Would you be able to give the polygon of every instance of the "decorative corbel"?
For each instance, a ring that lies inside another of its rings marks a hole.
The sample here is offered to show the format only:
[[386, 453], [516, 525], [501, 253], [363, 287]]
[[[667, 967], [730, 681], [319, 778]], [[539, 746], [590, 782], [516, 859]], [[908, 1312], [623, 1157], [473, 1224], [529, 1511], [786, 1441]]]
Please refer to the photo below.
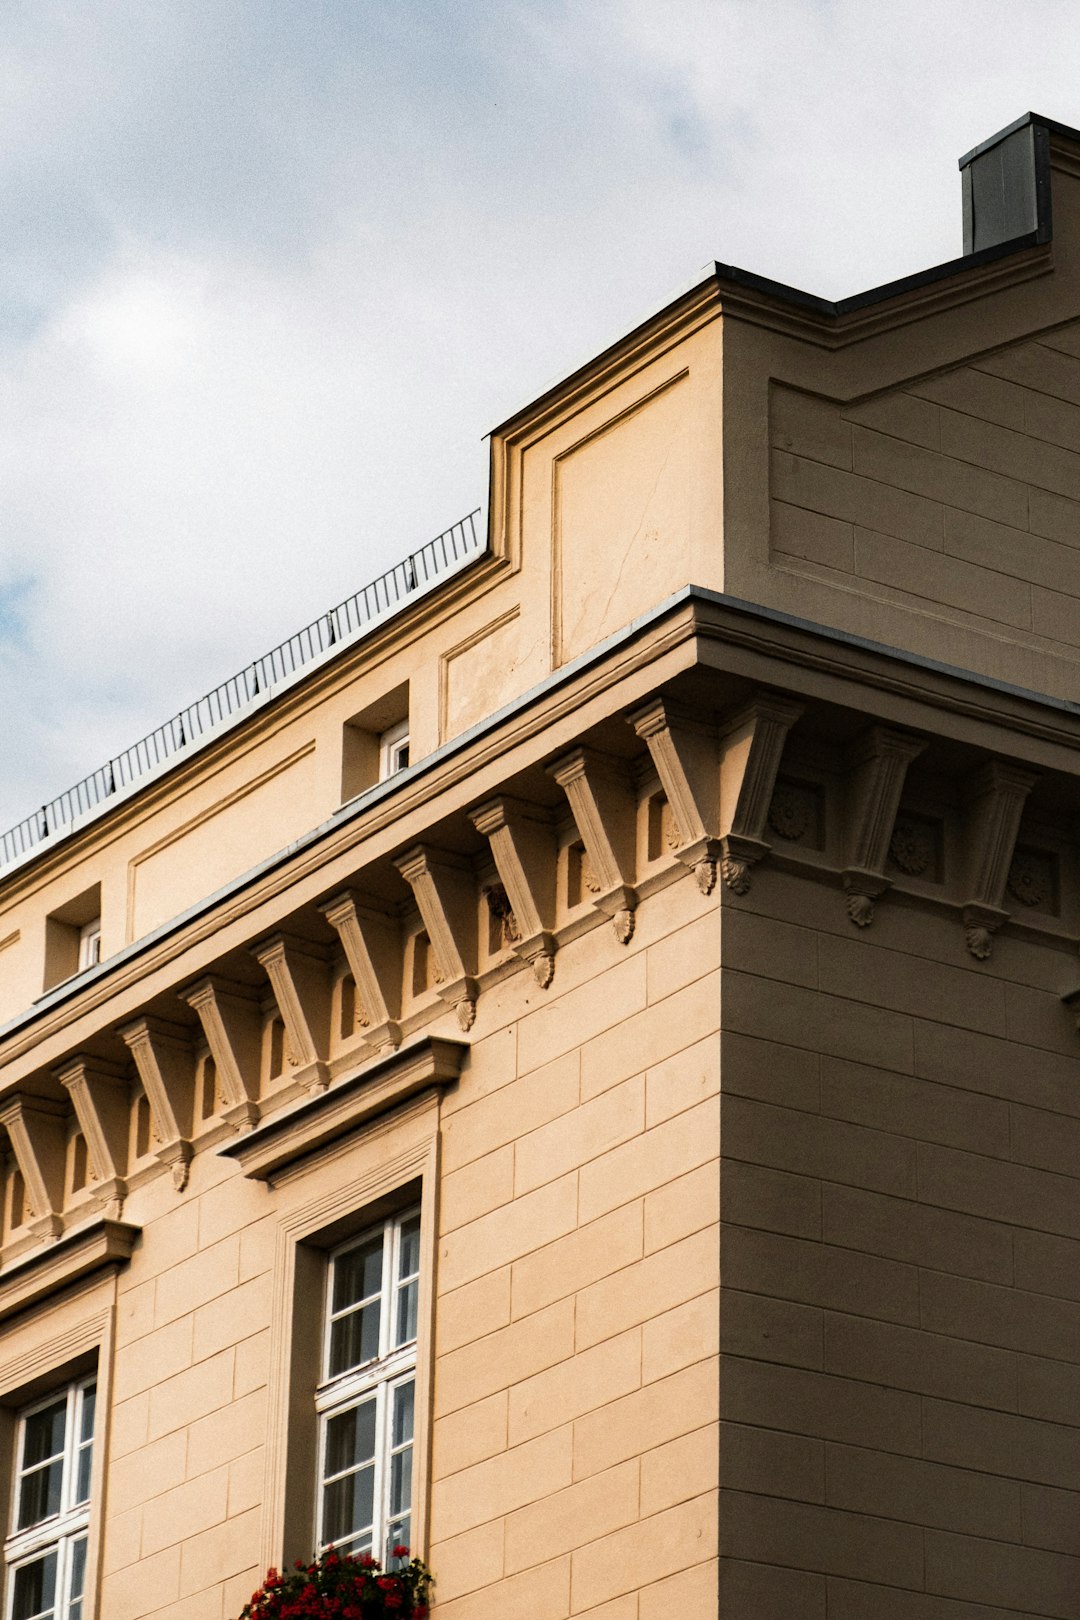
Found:
[[876, 724], [869, 727], [856, 740], [849, 755], [849, 780], [847, 806], [847, 859], [842, 878], [847, 897], [847, 911], [852, 922], [859, 927], [868, 927], [874, 919], [876, 901], [890, 887], [891, 881], [886, 874], [887, 859], [908, 767], [926, 748], [925, 740], [906, 732]]
[[69, 1094], [86, 1145], [94, 1199], [111, 1219], [120, 1219], [127, 1194], [126, 1170], [128, 1157], [130, 1114], [130, 1085], [127, 1074], [120, 1066], [82, 1052], [56, 1070], [56, 1077]]
[[[489, 843], [505, 899], [504, 924], [512, 951], [530, 964], [539, 987], [548, 988], [554, 975], [555, 939], [556, 870], [557, 850], [551, 815], [541, 807], [502, 794], [469, 811], [471, 821]], [[489, 904], [500, 904], [498, 894], [489, 894]]]
[[977, 960], [986, 960], [991, 954], [993, 936], [1010, 915], [1003, 905], [1005, 890], [1025, 802], [1038, 777], [1034, 773], [1000, 760], [990, 759], [974, 774], [970, 786], [965, 844], [969, 854], [968, 877], [968, 898], [962, 907], [966, 947]]
[[[749, 891], [752, 867], [772, 850], [765, 836], [768, 813], [787, 736], [803, 712], [803, 705], [780, 694], [761, 690], [723, 726], [720, 744], [719, 793], [719, 838], [720, 872], [726, 887], [739, 896]], [[704, 768], [698, 760], [697, 767], [700, 796]]]
[[460, 1028], [466, 1033], [474, 1024], [479, 987], [475, 974], [477, 942], [477, 914], [475, 884], [469, 861], [449, 852], [419, 845], [395, 861], [396, 867], [411, 887], [433, 950], [436, 972], [436, 986], [438, 995], [455, 1009]]
[[246, 985], [217, 975], [208, 975], [182, 989], [179, 995], [198, 1015], [216, 1071], [217, 1081], [225, 1104], [221, 1117], [239, 1131], [250, 1129], [260, 1118], [258, 1098], [261, 1019], [257, 994]]
[[674, 855], [693, 871], [702, 895], [710, 894], [716, 882], [717, 863], [722, 857], [719, 822], [719, 751], [716, 726], [705, 724], [668, 698], [659, 695], [627, 717], [637, 735], [646, 742], [673, 819]]
[[330, 990], [325, 951], [313, 942], [278, 932], [255, 945], [251, 953], [268, 974], [285, 1029], [286, 1062], [295, 1072], [293, 1078], [313, 1094], [324, 1091], [329, 1081], [328, 1054], [330, 1021]]
[[378, 1052], [393, 1051], [402, 1040], [401, 1018], [402, 953], [399, 922], [392, 914], [362, 901], [351, 891], [347, 890], [321, 906], [320, 910], [337, 932], [356, 986], [360, 1020], [366, 1041]]
[[630, 943], [634, 930], [637, 895], [634, 883], [636, 800], [623, 762], [588, 747], [577, 747], [546, 768], [567, 796], [597, 889], [592, 898], [596, 908], [612, 918], [615, 935], [621, 944]]
[[56, 1101], [14, 1092], [5, 1097], [0, 1108], [0, 1123], [6, 1130], [25, 1185], [31, 1232], [42, 1239], [60, 1236], [63, 1229], [64, 1174], [67, 1139], [64, 1104]]
[[194, 1106], [194, 1064], [191, 1044], [185, 1029], [156, 1017], [144, 1016], [120, 1028], [118, 1032], [131, 1052], [148, 1101], [156, 1144], [153, 1151], [159, 1162], [169, 1167], [175, 1188], [180, 1192], [186, 1187], [192, 1152], [191, 1134]]

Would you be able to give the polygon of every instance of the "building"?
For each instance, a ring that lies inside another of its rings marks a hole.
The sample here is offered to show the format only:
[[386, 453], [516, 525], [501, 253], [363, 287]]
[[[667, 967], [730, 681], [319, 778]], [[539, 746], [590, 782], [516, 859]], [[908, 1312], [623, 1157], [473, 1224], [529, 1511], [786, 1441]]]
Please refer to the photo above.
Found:
[[965, 253], [953, 262], [836, 305], [718, 264], [681, 296], [493, 433], [488, 545], [469, 520], [5, 837], [0, 885], [0, 1119], [4, 1135], [0, 1395], [7, 1520], [5, 1620], [233, 1620], [262, 1571], [326, 1541], [405, 1539], [430, 1558], [443, 1620], [996, 1620], [1080, 1615], [1080, 133], [1030, 115], [963, 159]]

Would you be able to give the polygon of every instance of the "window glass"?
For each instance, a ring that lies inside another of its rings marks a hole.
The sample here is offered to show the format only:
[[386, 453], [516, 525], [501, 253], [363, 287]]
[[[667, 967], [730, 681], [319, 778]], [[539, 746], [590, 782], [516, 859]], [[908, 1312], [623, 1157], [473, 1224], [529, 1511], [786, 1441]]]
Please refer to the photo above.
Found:
[[395, 1344], [399, 1346], [416, 1339], [419, 1286], [419, 1259], [420, 1233], [419, 1216], [402, 1223], [400, 1235], [398, 1268], [397, 1309], [395, 1328]]
[[340, 1546], [349, 1541], [359, 1551], [359, 1536], [370, 1550], [374, 1503], [377, 1403], [373, 1397], [330, 1419], [327, 1425], [325, 1475], [324, 1540]]
[[36, 1620], [40, 1617], [53, 1617], [55, 1613], [58, 1555], [56, 1551], [51, 1551], [41, 1557], [20, 1565], [15, 1571], [12, 1620]]
[[370, 1551], [386, 1560], [391, 1546], [408, 1540], [411, 1517], [416, 1353], [420, 1256], [420, 1216], [415, 1210], [387, 1221], [379, 1230], [344, 1248], [331, 1258], [327, 1288], [326, 1378], [316, 1397], [321, 1421], [318, 1544], [353, 1552]]
[[14, 1507], [11, 1532], [4, 1545], [8, 1573], [6, 1620], [83, 1620], [96, 1392], [94, 1379], [83, 1379], [73, 1383], [51, 1399], [21, 1413], [16, 1426]]
[[60, 1513], [64, 1466], [65, 1439], [68, 1404], [66, 1398], [24, 1419], [22, 1466], [18, 1500], [17, 1529], [24, 1529]]
[[378, 1237], [338, 1257], [333, 1263], [333, 1296], [328, 1373], [332, 1378], [378, 1355], [382, 1312], [383, 1238], [381, 1233]]
[[71, 1572], [69, 1586], [67, 1620], [82, 1620], [87, 1548], [87, 1538], [83, 1537], [72, 1543]]

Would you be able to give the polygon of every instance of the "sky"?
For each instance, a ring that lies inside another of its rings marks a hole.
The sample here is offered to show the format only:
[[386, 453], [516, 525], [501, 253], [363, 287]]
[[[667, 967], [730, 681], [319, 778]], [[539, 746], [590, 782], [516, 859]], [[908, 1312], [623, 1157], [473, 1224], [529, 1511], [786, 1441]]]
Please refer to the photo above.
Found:
[[488, 430], [665, 301], [715, 258], [836, 298], [956, 256], [961, 250], [959, 155], [1029, 109], [1080, 126], [1080, 30], [1069, 0], [327, 0], [3, 0], [0, 27], [0, 825], [7, 826], [486, 499]]

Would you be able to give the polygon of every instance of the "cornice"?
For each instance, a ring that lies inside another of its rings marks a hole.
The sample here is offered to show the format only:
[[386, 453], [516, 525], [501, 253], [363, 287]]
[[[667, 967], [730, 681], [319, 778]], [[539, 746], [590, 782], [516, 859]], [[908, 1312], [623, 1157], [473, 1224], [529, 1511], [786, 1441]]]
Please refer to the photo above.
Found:
[[425, 1090], [445, 1088], [458, 1080], [468, 1047], [465, 1042], [430, 1035], [385, 1057], [367, 1063], [347, 1079], [334, 1084], [331, 1088], [272, 1117], [269, 1121], [218, 1150], [238, 1163], [247, 1177], [269, 1182], [297, 1161], [331, 1146], [344, 1136], [368, 1126]]
[[0, 1061], [10, 1064], [111, 1002], [116, 1006], [113, 1023], [130, 1018], [130, 991], [136, 986], [143, 997], [169, 989], [164, 973], [186, 980], [208, 971], [212, 959], [279, 925], [288, 912], [322, 898], [348, 881], [361, 849], [363, 865], [409, 848], [432, 822], [497, 788], [492, 769], [521, 770], [572, 744], [574, 733], [647, 698], [651, 690], [698, 665], [890, 719], [898, 702], [920, 710], [916, 723], [928, 732], [972, 738], [971, 725], [979, 726], [983, 745], [1068, 775], [1080, 774], [1080, 705], [1022, 689], [842, 631], [690, 585], [395, 779], [341, 809], [335, 816], [72, 984], [62, 986], [10, 1023], [0, 1037]]
[[71, 1284], [106, 1268], [128, 1262], [141, 1231], [140, 1227], [114, 1220], [100, 1219], [34, 1251], [0, 1273], [0, 1322], [30, 1307]]

